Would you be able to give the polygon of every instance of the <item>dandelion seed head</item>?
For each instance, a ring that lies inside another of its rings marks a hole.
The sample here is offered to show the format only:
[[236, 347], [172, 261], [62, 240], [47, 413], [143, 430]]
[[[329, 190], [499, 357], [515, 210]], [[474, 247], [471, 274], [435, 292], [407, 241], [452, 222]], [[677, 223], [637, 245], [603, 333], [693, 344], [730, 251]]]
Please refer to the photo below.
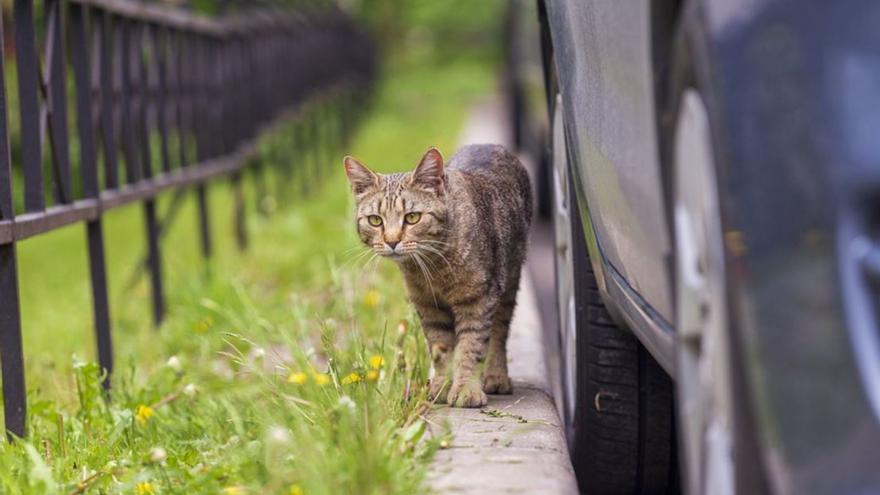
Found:
[[178, 356], [174, 355], [167, 360], [166, 365], [167, 367], [176, 372], [180, 372], [182, 369], [182, 365], [180, 360]]
[[164, 462], [167, 458], [167, 453], [165, 449], [161, 447], [153, 447], [150, 451], [150, 460], [155, 463], [159, 463]]
[[192, 383], [188, 383], [183, 389], [184, 396], [185, 395], [189, 397], [193, 397], [197, 394], [198, 390], [197, 386]]
[[338, 403], [340, 406], [348, 408], [352, 411], [356, 411], [356, 403], [348, 396], [344, 395], [339, 397]]
[[270, 427], [267, 433], [267, 437], [270, 442], [278, 444], [287, 444], [291, 440], [291, 436], [289, 430], [281, 425], [275, 425]]

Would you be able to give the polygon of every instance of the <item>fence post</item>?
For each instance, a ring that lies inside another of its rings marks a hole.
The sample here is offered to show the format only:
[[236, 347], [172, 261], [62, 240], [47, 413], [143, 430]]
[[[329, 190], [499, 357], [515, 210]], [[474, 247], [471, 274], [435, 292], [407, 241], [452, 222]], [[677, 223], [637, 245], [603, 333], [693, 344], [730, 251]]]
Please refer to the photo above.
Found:
[[116, 140], [114, 128], [114, 117], [115, 113], [114, 96], [113, 64], [114, 53], [113, 49], [115, 35], [112, 20], [112, 15], [108, 12], [104, 12], [98, 19], [95, 15], [92, 20], [93, 29], [97, 31], [99, 61], [100, 113], [100, 125], [104, 155], [105, 175], [105, 188], [114, 189], [119, 185]]
[[163, 172], [171, 172], [171, 161], [169, 145], [167, 108], [168, 104], [168, 64], [169, 34], [166, 28], [159, 26], [153, 26], [149, 31], [153, 39], [153, 48], [158, 81], [158, 86], [156, 94], [156, 117], [160, 140], [160, 153]]
[[[6, 307], [0, 314], [0, 362], [2, 362], [2, 377], [5, 423], [8, 437], [14, 436], [23, 437], [26, 433], [26, 394], [20, 317], [17, 272], [16, 247], [14, 243], [0, 245], [0, 295]], [[8, 160], [4, 172], [8, 176]]]
[[45, 82], [47, 89], [45, 96], [48, 110], [48, 122], [50, 143], [52, 151], [51, 155], [53, 167], [56, 203], [63, 204], [72, 202], [72, 193], [69, 151], [66, 94], [67, 94], [64, 31], [64, 4], [59, 0], [48, 0], [45, 5], [46, 9], [46, 61], [48, 65], [48, 74]]
[[[139, 104], [138, 113], [141, 130], [142, 177], [152, 178], [153, 174], [150, 147], [150, 136], [149, 117], [151, 102], [150, 74], [143, 49], [151, 44], [147, 40], [151, 34], [149, 25], [142, 25], [136, 33], [136, 57], [135, 62], [139, 71], [138, 98]], [[144, 201], [144, 216], [148, 250], [148, 268], [152, 284], [153, 318], [156, 328], [160, 325], [164, 317], [165, 309], [161, 256], [160, 231], [157, 212], [156, 197], [152, 196]]]
[[[209, 41], [200, 37], [195, 39], [194, 61], [196, 76], [196, 98], [198, 111], [194, 114], [193, 118], [196, 122], [197, 134], [196, 144], [197, 148], [197, 162], [201, 164], [213, 157], [212, 134], [213, 130], [209, 98], [210, 98], [209, 77], [208, 65], [210, 61], [210, 50]], [[196, 194], [201, 248], [203, 256], [206, 260], [210, 259], [212, 254], [211, 235], [207, 191], [204, 183], [199, 183], [196, 187]]]
[[33, 9], [32, 0], [16, 0], [14, 4], [15, 39], [20, 115], [21, 143], [21, 153], [25, 185], [25, 208], [28, 212], [43, 210], [44, 200], [40, 119], [40, 113], [38, 96], [39, 80], [39, 62], [36, 45]]
[[[77, 116], [77, 126], [80, 139], [80, 168], [84, 198], [99, 201], [99, 185], [97, 169], [97, 157], [92, 115], [93, 111], [92, 88], [90, 78], [91, 64], [86, 36], [86, 8], [78, 4], [71, 4], [69, 12], [70, 17], [71, 53], [76, 90]], [[107, 286], [102, 218], [98, 215], [86, 223], [93, 305], [93, 314], [99, 364], [105, 372], [104, 388], [109, 388], [113, 365], [113, 357], [108, 293]]]
[[173, 46], [175, 82], [175, 110], [179, 150], [179, 167], [185, 167], [188, 161], [187, 150], [188, 136], [191, 136], [192, 128], [190, 124], [191, 120], [187, 120], [191, 112], [191, 99], [189, 74], [190, 74], [186, 58], [187, 52], [185, 32], [175, 32], [173, 39]]
[[231, 182], [234, 199], [233, 200], [235, 230], [237, 246], [240, 251], [244, 251], [247, 247], [248, 243], [246, 220], [245, 201], [242, 180], [242, 176], [241, 172], [236, 172], [232, 174]]
[[[0, 311], [0, 363], [2, 363], [2, 380], [5, 426], [7, 437], [11, 439], [13, 435], [23, 437], [26, 432], [26, 396], [17, 273], [16, 247], [13, 241], [0, 246], [0, 299], [4, 304], [3, 311]], [[5, 222], [14, 219], [13, 198], [6, 98], [5, 78], [0, 77], [0, 214]], [[0, 76], [5, 75], [5, 50], [0, 49]], [[0, 13], [0, 48], [4, 39], [2, 25], [2, 13]]]

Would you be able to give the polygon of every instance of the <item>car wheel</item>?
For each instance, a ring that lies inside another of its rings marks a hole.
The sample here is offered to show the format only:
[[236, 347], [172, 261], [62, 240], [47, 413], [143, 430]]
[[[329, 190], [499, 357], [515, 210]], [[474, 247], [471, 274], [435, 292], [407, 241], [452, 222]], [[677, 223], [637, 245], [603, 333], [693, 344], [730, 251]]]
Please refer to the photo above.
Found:
[[675, 140], [674, 225], [676, 249], [676, 301], [678, 338], [676, 369], [676, 387], [680, 418], [679, 425], [686, 468], [686, 485], [690, 494], [707, 493], [722, 495], [733, 493], [733, 445], [729, 353], [723, 253], [714, 164], [705, 103], [695, 89], [687, 89], [683, 95], [677, 120]]
[[743, 374], [739, 348], [728, 312], [727, 271], [715, 150], [707, 94], [706, 77], [699, 76], [706, 67], [701, 56], [697, 26], [686, 14], [675, 39], [669, 97], [664, 101], [664, 162], [669, 164], [668, 187], [674, 246], [677, 345], [676, 352], [676, 400], [678, 419], [680, 462], [683, 468], [683, 483], [689, 495], [705, 494], [766, 493], [766, 486], [760, 467], [760, 452], [757, 446]]
[[587, 250], [585, 233], [567, 158], [562, 108], [562, 96], [557, 94], [551, 117], [553, 172], [552, 176], [556, 253], [557, 296], [560, 330], [563, 414], [574, 465], [582, 491], [593, 494], [637, 493], [642, 494], [677, 492], [677, 473], [671, 380], [631, 332], [615, 323], [602, 300]]

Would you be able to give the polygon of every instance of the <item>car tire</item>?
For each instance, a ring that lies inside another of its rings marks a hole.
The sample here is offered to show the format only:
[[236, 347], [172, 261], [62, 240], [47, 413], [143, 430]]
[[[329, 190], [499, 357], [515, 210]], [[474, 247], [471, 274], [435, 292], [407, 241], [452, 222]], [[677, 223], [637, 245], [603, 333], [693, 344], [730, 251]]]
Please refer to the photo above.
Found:
[[[606, 308], [589, 257], [583, 220], [577, 204], [573, 174], [566, 173], [567, 196], [571, 202], [568, 216], [570, 232], [571, 266], [574, 300], [573, 319], [576, 357], [574, 410], [566, 414], [572, 458], [581, 491], [592, 494], [616, 494], [621, 493], [662, 494], [679, 492], [673, 409], [673, 387], [669, 377], [631, 332], [617, 324]], [[566, 263], [557, 250], [557, 263]], [[560, 312], [565, 311], [565, 304], [560, 304]], [[567, 320], [560, 314], [561, 325]]]

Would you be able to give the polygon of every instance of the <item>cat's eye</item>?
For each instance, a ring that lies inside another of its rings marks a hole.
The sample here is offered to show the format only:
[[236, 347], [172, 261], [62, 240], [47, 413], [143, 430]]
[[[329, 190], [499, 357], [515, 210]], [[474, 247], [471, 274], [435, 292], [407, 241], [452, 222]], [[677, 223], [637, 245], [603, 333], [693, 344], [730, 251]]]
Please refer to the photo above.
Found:
[[368, 223], [372, 226], [377, 227], [382, 225], [383, 222], [381, 217], [377, 215], [370, 215], [367, 217]]
[[411, 224], [409, 225], [415, 224], [419, 221], [421, 217], [421, 213], [417, 212], [409, 212], [404, 216], [404, 220], [406, 224]]

